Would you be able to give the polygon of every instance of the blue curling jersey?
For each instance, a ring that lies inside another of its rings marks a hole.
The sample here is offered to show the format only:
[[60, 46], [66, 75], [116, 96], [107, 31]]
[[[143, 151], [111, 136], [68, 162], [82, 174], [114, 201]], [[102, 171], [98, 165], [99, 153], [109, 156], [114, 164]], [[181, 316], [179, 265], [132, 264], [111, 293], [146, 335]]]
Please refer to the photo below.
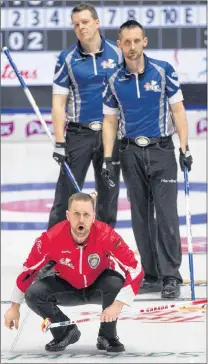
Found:
[[103, 122], [103, 107], [102, 96], [105, 86], [106, 69], [115, 69], [122, 61], [122, 53], [114, 41], [105, 40], [102, 36], [101, 38], [101, 47], [99, 51], [94, 54], [85, 53], [81, 46], [80, 42], [61, 52], [59, 56], [56, 64], [53, 85], [53, 94], [60, 94], [67, 95], [67, 122], [80, 123], [87, 123], [95, 121]]
[[167, 62], [154, 59], [144, 55], [145, 59], [145, 65], [144, 72], [140, 74], [136, 73], [130, 73], [126, 67], [125, 63], [123, 63], [115, 69], [107, 72], [107, 85], [104, 93], [103, 102], [103, 114], [110, 115], [119, 114], [119, 137], [134, 138], [138, 136], [155, 137], [162, 137], [172, 135], [175, 131], [175, 127], [171, 112], [170, 105], [182, 101], [183, 97], [177, 74], [172, 66]]

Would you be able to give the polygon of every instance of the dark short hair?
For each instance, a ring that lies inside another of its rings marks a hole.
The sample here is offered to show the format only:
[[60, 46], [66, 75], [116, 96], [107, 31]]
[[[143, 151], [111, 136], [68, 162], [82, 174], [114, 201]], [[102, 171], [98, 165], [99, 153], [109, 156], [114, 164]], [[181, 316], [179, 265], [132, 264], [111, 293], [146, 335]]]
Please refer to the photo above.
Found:
[[95, 199], [89, 194], [81, 192], [77, 192], [79, 193], [76, 193], [70, 196], [70, 198], [68, 200], [68, 208], [69, 210], [71, 206], [73, 201], [83, 201], [85, 202], [90, 201], [92, 203], [93, 209], [94, 211], [95, 207]]
[[96, 20], [98, 19], [98, 15], [96, 10], [94, 6], [89, 3], [81, 3], [77, 5], [72, 9], [71, 17], [74, 15], [72, 14], [78, 13], [85, 10], [89, 10], [91, 14], [93, 19]]
[[144, 37], [145, 35], [145, 31], [143, 27], [140, 23], [135, 20], [129, 20], [127, 21], [121, 25], [118, 32], [119, 38], [120, 38], [121, 33], [123, 30], [124, 29], [130, 29], [138, 27], [142, 30]]

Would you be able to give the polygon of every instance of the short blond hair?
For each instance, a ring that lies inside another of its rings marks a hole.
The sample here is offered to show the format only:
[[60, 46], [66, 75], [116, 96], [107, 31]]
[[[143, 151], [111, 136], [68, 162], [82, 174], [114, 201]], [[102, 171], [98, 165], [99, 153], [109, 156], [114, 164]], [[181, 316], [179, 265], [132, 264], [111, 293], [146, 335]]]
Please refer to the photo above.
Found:
[[93, 197], [89, 194], [81, 192], [80, 192], [73, 194], [68, 200], [68, 208], [69, 210], [71, 206], [73, 201], [83, 201], [85, 202], [90, 201], [92, 203], [93, 209], [94, 211], [95, 207], [95, 201]]

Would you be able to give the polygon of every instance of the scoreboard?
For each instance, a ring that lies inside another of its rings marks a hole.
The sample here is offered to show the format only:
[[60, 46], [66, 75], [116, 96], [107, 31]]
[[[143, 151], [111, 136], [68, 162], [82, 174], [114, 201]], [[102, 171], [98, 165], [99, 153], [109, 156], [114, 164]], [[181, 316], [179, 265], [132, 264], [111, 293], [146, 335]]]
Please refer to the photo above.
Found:
[[[176, 49], [206, 48], [206, 1], [134, 1], [106, 0], [94, 1], [90, 1], [96, 8], [100, 21], [101, 31], [105, 37], [113, 40], [117, 40], [117, 33], [118, 29], [122, 23], [129, 19], [134, 19], [140, 22], [143, 26], [149, 39], [148, 49]], [[60, 1], [46, 0], [41, 1], [37, 0], [20, 1], [18, 0], [3, 0], [1, 3], [1, 45], [5, 45], [12, 51], [35, 51], [39, 52], [44, 51], [59, 51], [69, 46], [76, 41], [71, 21], [71, 13], [72, 9], [79, 1], [64, 0]]]

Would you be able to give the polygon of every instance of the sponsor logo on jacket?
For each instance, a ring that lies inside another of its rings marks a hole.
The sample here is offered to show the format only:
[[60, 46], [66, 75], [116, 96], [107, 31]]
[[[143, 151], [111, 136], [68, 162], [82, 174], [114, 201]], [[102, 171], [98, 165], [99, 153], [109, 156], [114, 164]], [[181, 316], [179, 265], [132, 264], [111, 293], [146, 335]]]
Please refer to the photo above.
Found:
[[74, 266], [71, 262], [70, 264], [71, 260], [70, 258], [63, 258], [59, 260], [59, 263], [70, 267], [70, 268], [74, 269]]
[[110, 68], [108, 69], [112, 69], [116, 67], [116, 64], [114, 60], [112, 59], [107, 59], [109, 60], [104, 60], [101, 64], [101, 66], [105, 69]]
[[153, 80], [150, 82], [146, 82], [144, 86], [145, 90], [148, 91], [161, 92], [161, 88], [160, 87], [157, 83], [158, 82]]

